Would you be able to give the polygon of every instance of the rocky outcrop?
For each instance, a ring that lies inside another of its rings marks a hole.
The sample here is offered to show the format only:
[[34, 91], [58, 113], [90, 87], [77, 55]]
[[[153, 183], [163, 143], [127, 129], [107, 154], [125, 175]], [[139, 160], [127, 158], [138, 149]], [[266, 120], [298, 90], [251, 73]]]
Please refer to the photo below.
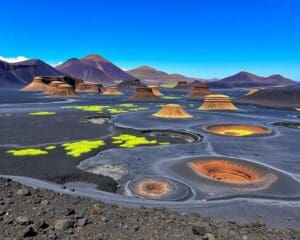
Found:
[[100, 93], [104, 92], [104, 89], [102, 84], [92, 84], [82, 83], [78, 85], [75, 91], [78, 92], [80, 92], [85, 93], [83, 92], [90, 93]]
[[133, 96], [132, 96], [127, 100], [140, 101], [152, 101], [157, 100], [158, 97], [154, 95], [151, 88], [143, 87], [137, 87], [135, 92]]
[[206, 85], [198, 85], [194, 87], [187, 95], [188, 98], [203, 98], [208, 95], [211, 94], [211, 93], [208, 86]]
[[163, 106], [161, 110], [154, 114], [153, 115], [153, 116], [161, 118], [173, 118], [178, 119], [183, 118], [192, 118], [193, 116], [188, 113], [183, 109], [181, 105], [177, 104], [167, 104]]
[[154, 95], [159, 97], [163, 95], [160, 90], [158, 86], [156, 85], [148, 85], [147, 87], [151, 89], [152, 89], [152, 91]]
[[123, 94], [119, 89], [118, 87], [111, 87], [107, 89], [106, 89], [103, 94], [104, 95], [121, 95]]
[[71, 85], [67, 84], [62, 84], [58, 86], [56, 91], [51, 95], [49, 96], [52, 97], [57, 97], [62, 98], [60, 97], [67, 98], [75, 98], [79, 97], [78, 93], [75, 92], [73, 87]]
[[226, 95], [208, 95], [204, 98], [204, 102], [202, 105], [199, 109], [200, 110], [238, 110], [238, 109], [232, 102], [230, 97]]
[[175, 87], [175, 89], [189, 89], [190, 87], [191, 86], [187, 83], [189, 82], [183, 81], [179, 81]]
[[50, 95], [56, 92], [58, 88], [59, 84], [60, 85], [65, 83], [61, 81], [53, 81], [51, 82], [50, 82], [46, 89], [43, 93], [45, 94], [49, 94]]
[[47, 87], [47, 84], [44, 83], [41, 77], [34, 77], [31, 83], [26, 86], [19, 91], [30, 92], [41, 92], [46, 91]]

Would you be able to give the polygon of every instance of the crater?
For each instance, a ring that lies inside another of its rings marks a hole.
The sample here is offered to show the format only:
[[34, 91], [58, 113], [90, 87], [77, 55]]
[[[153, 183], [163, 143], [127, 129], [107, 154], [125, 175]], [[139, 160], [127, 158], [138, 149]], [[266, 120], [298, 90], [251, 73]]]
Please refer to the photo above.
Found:
[[166, 137], [174, 139], [182, 140], [187, 143], [192, 143], [199, 142], [202, 140], [202, 136], [200, 135], [188, 132], [185, 132], [173, 130], [146, 130], [142, 132], [149, 136], [154, 137]]
[[239, 183], [250, 182], [260, 180], [263, 176], [262, 174], [256, 171], [249, 166], [245, 166], [227, 161], [217, 160], [210, 160], [212, 161], [194, 162], [189, 163], [191, 168], [195, 170], [199, 174], [206, 177], [219, 181], [233, 183]]
[[216, 157], [210, 157], [206, 158], [202, 158], [198, 159], [188, 162], [188, 166], [199, 176], [210, 181], [217, 182], [225, 184], [229, 184], [245, 186], [252, 186], [254, 190], [261, 190], [269, 187], [272, 183], [276, 181], [277, 179], [276, 175], [264, 167], [254, 163], [249, 163], [242, 160]]
[[185, 185], [184, 184], [174, 180], [161, 177], [152, 176], [148, 177], [147, 176], [132, 180], [128, 183], [128, 187], [127, 195], [139, 198], [143, 198], [156, 200], [179, 201], [185, 200], [189, 198], [191, 194], [190, 188]]
[[275, 126], [280, 126], [288, 128], [296, 129], [300, 129], [300, 122], [277, 122], [272, 124]]
[[272, 131], [264, 127], [254, 125], [234, 124], [222, 124], [218, 125], [212, 125], [205, 128], [205, 131], [216, 134], [221, 135], [239, 137], [250, 136], [254, 136], [270, 134]]

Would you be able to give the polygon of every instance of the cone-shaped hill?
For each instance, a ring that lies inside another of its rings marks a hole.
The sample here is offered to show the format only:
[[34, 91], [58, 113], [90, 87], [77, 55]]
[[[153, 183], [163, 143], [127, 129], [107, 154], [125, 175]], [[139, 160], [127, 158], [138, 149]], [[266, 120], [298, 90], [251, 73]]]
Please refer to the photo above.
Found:
[[85, 81], [85, 82], [106, 84], [110, 84], [114, 81], [120, 81], [131, 79], [135, 79], [134, 77], [125, 72], [121, 69], [106, 59], [96, 54], [92, 54], [85, 57], [81, 59], [73, 58], [68, 60], [55, 68], [60, 71], [73, 77], [81, 79]]

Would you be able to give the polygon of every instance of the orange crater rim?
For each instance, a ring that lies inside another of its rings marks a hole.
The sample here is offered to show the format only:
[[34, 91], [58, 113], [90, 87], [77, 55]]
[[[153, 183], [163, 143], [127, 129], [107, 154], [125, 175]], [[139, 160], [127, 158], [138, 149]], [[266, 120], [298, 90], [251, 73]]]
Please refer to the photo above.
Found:
[[239, 137], [250, 136], [262, 135], [269, 134], [273, 131], [265, 127], [260, 126], [256, 125], [238, 124], [219, 124], [217, 125], [211, 125], [204, 128], [205, 131], [216, 134], [220, 135], [229, 136]]
[[152, 179], [147, 179], [143, 180], [140, 180], [136, 185], [136, 190], [138, 194], [145, 197], [156, 198], [160, 198], [166, 195], [172, 191], [172, 187], [169, 183], [162, 180]]
[[254, 167], [247, 165], [249, 164], [238, 163], [227, 160], [206, 160], [204, 161], [197, 161], [189, 162], [188, 165], [198, 174], [203, 177], [209, 178], [209, 179], [225, 183], [242, 184], [254, 182], [261, 180], [266, 174]]

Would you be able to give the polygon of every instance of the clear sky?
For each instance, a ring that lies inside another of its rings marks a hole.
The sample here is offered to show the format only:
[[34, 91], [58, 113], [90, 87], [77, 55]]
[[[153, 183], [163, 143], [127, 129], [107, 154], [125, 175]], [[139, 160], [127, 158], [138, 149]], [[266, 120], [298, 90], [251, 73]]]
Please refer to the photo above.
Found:
[[132, 0], [49, 0], [45, 1], [31, 0], [15, 0], [13, 1], [1, 1], [0, 55], [5, 58], [23, 56], [30, 58], [39, 58], [51, 64], [61, 62], [71, 57], [82, 57], [90, 53], [98, 53], [125, 69], [129, 69], [142, 65], [148, 65], [164, 71], [180, 73], [190, 76], [204, 78], [222, 77], [233, 74], [242, 70], [250, 71], [260, 75], [268, 75], [274, 73], [279, 73], [296, 80], [300, 80], [300, 1], [295, 0], [143, 0], [136, 1]]

